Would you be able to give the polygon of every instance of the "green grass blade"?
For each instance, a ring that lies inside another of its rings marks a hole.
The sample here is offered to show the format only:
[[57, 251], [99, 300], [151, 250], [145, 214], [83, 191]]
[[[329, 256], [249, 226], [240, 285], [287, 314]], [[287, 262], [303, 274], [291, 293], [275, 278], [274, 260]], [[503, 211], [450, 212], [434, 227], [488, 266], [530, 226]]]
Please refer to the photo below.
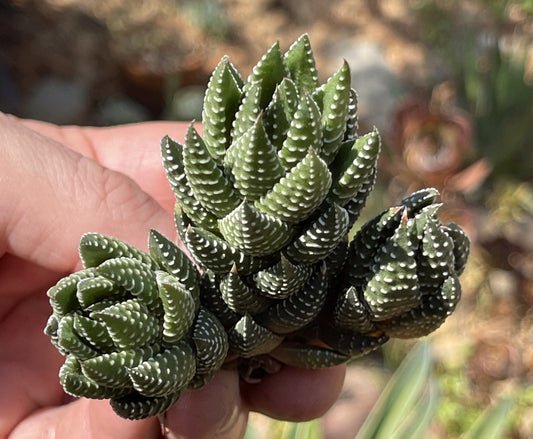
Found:
[[506, 423], [508, 418], [508, 414], [511, 408], [512, 402], [511, 398], [503, 398], [497, 402], [494, 406], [487, 408], [478, 418], [470, 429], [461, 439], [497, 439], [503, 437], [503, 433], [506, 427]]
[[431, 364], [429, 346], [427, 342], [423, 342], [416, 345], [399, 367], [390, 380], [355, 439], [390, 439], [405, 419], [419, 398], [423, 388], [429, 377]]
[[429, 379], [426, 387], [421, 397], [413, 408], [411, 412], [399, 431], [400, 433], [390, 438], [392, 439], [426, 439], [429, 427], [437, 412], [439, 403], [439, 393], [437, 385], [434, 380]]

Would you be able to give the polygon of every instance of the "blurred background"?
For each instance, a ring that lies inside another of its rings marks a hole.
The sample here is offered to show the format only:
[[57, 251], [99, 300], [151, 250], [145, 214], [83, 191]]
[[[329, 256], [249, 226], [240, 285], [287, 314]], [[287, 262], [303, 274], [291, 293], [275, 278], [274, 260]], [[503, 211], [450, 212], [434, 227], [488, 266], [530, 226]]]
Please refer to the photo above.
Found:
[[[245, 78], [259, 57], [278, 39], [283, 50], [303, 32], [309, 33], [322, 81], [336, 71], [345, 57], [352, 69], [352, 85], [358, 91], [362, 132], [376, 125], [385, 139], [377, 187], [365, 210], [366, 220], [409, 192], [427, 186], [438, 187], [446, 204], [441, 210], [442, 222], [455, 221], [465, 228], [472, 240], [472, 254], [462, 279], [463, 298], [455, 314], [429, 338], [433, 360], [433, 377], [440, 391], [439, 408], [427, 438], [459, 438], [485, 408], [504, 395], [512, 399], [504, 438], [533, 438], [533, 0], [483, 0], [255, 0], [1, 0], [0, 5], [0, 111], [60, 124], [111, 125], [148, 120], [200, 120], [203, 95], [209, 76], [219, 59], [227, 53]], [[319, 423], [323, 436], [329, 439], [353, 438], [388, 379], [413, 344], [403, 341], [389, 343], [383, 350], [349, 365], [345, 388], [338, 402]], [[281, 424], [253, 414], [248, 438], [271, 437]]]

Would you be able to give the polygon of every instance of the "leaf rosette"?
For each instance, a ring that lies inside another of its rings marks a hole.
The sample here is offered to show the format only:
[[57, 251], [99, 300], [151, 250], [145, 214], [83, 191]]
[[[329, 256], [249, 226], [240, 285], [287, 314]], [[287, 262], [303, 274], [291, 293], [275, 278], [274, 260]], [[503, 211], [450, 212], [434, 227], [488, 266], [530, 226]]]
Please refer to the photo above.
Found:
[[85, 269], [60, 281], [48, 292], [54, 312], [46, 329], [53, 342], [67, 358], [59, 376], [66, 391], [74, 395], [109, 399], [119, 415], [135, 419], [164, 412], [186, 388], [202, 386], [221, 367], [237, 367], [244, 380], [255, 381], [270, 371], [273, 362], [308, 368], [331, 367], [372, 351], [392, 337], [420, 337], [437, 329], [454, 309], [460, 297], [459, 277], [468, 258], [469, 240], [457, 224], [442, 225], [438, 217], [437, 189], [417, 191], [363, 225], [350, 242], [347, 238], [374, 185], [381, 140], [377, 128], [363, 135], [358, 132], [357, 95], [351, 86], [350, 68], [345, 62], [325, 83], [320, 85], [308, 36], [304, 34], [283, 54], [277, 42], [263, 56], [245, 82], [228, 57], [223, 57], [210, 78], [204, 100], [202, 137], [191, 122], [183, 144], [165, 136], [161, 143], [163, 166], [176, 199], [175, 217], [178, 234], [192, 257], [193, 263], [169, 240], [152, 230], [147, 254], [111, 237], [87, 233], [81, 240], [80, 253]]

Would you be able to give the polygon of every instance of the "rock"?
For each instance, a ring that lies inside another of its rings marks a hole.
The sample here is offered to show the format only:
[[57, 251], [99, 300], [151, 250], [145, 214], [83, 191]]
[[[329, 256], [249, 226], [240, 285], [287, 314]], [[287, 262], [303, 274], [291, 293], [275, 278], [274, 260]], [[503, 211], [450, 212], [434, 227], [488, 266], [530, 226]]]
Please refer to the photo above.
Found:
[[350, 66], [351, 72], [352, 87], [357, 91], [359, 102], [359, 115], [361, 120], [368, 124], [377, 126], [382, 134], [388, 134], [392, 128], [393, 116], [399, 101], [404, 92], [402, 85], [387, 63], [382, 50], [380, 46], [371, 40], [346, 38], [336, 42], [327, 49], [328, 57], [333, 64], [344, 57]]
[[31, 118], [58, 124], [71, 124], [82, 123], [90, 105], [89, 94], [86, 86], [82, 83], [72, 80], [67, 80], [54, 77], [49, 77], [42, 80], [27, 100], [24, 107], [24, 117]]

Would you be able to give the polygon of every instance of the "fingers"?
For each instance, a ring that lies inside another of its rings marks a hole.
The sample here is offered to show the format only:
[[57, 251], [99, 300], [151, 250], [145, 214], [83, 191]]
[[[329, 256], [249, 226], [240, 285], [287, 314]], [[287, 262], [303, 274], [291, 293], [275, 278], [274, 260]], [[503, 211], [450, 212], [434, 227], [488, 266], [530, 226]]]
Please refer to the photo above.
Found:
[[[180, 399], [166, 414], [167, 438], [172, 439], [237, 439], [243, 437], [246, 426], [248, 412], [240, 399], [237, 373], [222, 370], [214, 379], [201, 389], [186, 392]], [[69, 404], [35, 412], [18, 424], [9, 437], [13, 439], [48, 437], [59, 439], [77, 438], [82, 439], [96, 438], [153, 439], [161, 437], [161, 426], [158, 419], [154, 417], [146, 420], [130, 421], [119, 417], [112, 410], [107, 400], [91, 400], [83, 398]], [[41, 437], [37, 432], [43, 432]]]
[[77, 438], [81, 439], [104, 438], [139, 439], [153, 439], [160, 438], [160, 426], [157, 418], [138, 421], [131, 421], [121, 418], [114, 413], [107, 400], [91, 400], [83, 398], [69, 404], [52, 408], [41, 410], [33, 414], [17, 425], [10, 435], [10, 439], [45, 438], [66, 439]]
[[[174, 237], [173, 217], [132, 180], [120, 173], [112, 171], [56, 142], [0, 115], [0, 170], [2, 189], [0, 201], [0, 255], [5, 251], [58, 272], [72, 271], [77, 261], [77, 243], [84, 232], [92, 231], [115, 236], [141, 248], [146, 248], [149, 228], [155, 228], [170, 237]], [[123, 162], [125, 169], [131, 165], [129, 156], [125, 155]]]
[[186, 438], [191, 439], [237, 439], [243, 437], [246, 427], [248, 415], [248, 410], [241, 398], [239, 390], [239, 379], [236, 371], [220, 370], [213, 379], [202, 388], [185, 393], [167, 413], [167, 426], [169, 430], [168, 439]]
[[297, 421], [303, 421], [313, 419], [323, 415], [337, 399], [341, 391], [345, 372], [345, 365], [315, 370], [295, 368], [286, 366], [277, 373], [266, 377], [258, 384], [241, 383], [241, 389], [245, 400], [251, 411], [256, 411], [278, 419]]
[[[43, 122], [28, 120], [19, 120], [22, 124], [69, 147], [87, 157], [93, 158], [107, 168], [119, 171], [138, 182], [141, 188], [151, 196], [167, 210], [172, 211], [174, 204], [174, 196], [167, 181], [161, 161], [160, 148], [160, 142], [163, 136], [168, 135], [179, 142], [183, 141], [187, 127], [187, 123], [165, 122], [151, 122], [113, 127], [100, 128], [71, 126], [61, 127]], [[128, 162], [128, 167], [124, 166], [125, 157]]]

